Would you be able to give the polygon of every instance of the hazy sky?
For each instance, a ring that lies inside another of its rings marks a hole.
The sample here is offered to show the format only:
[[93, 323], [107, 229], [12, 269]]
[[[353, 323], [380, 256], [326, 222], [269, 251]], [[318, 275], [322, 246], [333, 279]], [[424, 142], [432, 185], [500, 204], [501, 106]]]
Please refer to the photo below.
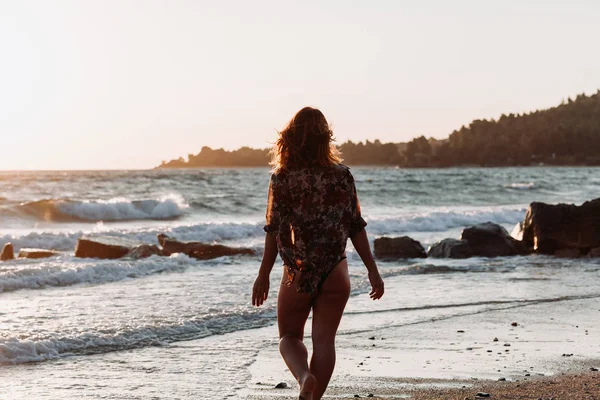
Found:
[[475, 118], [494, 118], [503, 113], [520, 112], [556, 105], [563, 99], [584, 92], [591, 94], [600, 88], [600, 1], [533, 1], [511, 0], [489, 1], [386, 1], [382, 0], [266, 1], [101, 0], [47, 1], [0, 0], [0, 169], [48, 169], [149, 168], [165, 160], [197, 152], [205, 145], [230, 149], [242, 146], [267, 147], [295, 111], [308, 104], [320, 108], [333, 124], [338, 141], [361, 140], [404, 141], [419, 135], [443, 137]]

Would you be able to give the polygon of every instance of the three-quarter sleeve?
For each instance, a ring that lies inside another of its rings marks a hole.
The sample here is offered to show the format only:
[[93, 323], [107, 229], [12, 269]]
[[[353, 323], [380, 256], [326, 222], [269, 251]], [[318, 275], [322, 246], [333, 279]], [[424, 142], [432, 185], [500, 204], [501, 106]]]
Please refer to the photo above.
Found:
[[350, 173], [351, 199], [351, 219], [349, 237], [353, 237], [354, 235], [358, 233], [366, 227], [367, 223], [362, 217], [360, 203], [358, 197], [354, 179]]
[[281, 189], [276, 175], [272, 175], [271, 178], [268, 193], [268, 197], [266, 215], [266, 224], [264, 227], [265, 232], [275, 235], [278, 231], [281, 220], [281, 197], [279, 193]]

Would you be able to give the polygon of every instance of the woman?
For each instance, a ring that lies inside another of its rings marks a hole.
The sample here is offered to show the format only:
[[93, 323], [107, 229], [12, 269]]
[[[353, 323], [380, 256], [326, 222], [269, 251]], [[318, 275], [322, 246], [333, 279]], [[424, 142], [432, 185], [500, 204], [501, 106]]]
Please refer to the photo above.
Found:
[[[353, 178], [348, 168], [342, 164], [339, 152], [333, 144], [333, 134], [323, 114], [317, 109], [306, 107], [299, 111], [280, 134], [272, 151], [274, 171], [271, 177], [265, 228], [266, 234], [264, 256], [253, 289], [252, 305], [261, 306], [267, 298], [269, 287], [269, 276], [279, 251], [284, 264], [284, 271], [278, 297], [277, 316], [280, 337], [279, 348], [282, 356], [300, 386], [299, 400], [319, 400], [323, 396], [335, 366], [335, 336], [350, 293], [350, 283], [345, 252], [348, 237], [366, 266], [372, 289], [369, 296], [375, 300], [381, 298], [384, 292], [384, 285], [371, 252], [365, 229], [366, 223], [362, 218]], [[309, 366], [307, 350], [303, 343], [304, 327], [312, 308], [313, 313], [312, 326], [313, 353]]]

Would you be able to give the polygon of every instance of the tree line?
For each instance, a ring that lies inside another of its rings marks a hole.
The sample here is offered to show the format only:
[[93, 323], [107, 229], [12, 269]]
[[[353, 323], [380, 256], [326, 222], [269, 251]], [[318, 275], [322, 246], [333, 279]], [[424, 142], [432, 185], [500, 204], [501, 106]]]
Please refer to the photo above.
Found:
[[[447, 139], [440, 140], [432, 138], [418, 137], [406, 143], [382, 143], [378, 140], [355, 143], [348, 141], [339, 145], [345, 163], [351, 165], [387, 165], [405, 167], [495, 166], [537, 165], [541, 164], [562, 165], [600, 165], [600, 90], [591, 96], [580, 94], [574, 100], [570, 98], [555, 107], [528, 113], [503, 115], [496, 120], [475, 120], [470, 124], [452, 132]], [[232, 151], [203, 147], [198, 154], [189, 154], [187, 161], [183, 158], [164, 162], [157, 168], [234, 167], [266, 166], [269, 161], [269, 149], [254, 149], [245, 147]]]

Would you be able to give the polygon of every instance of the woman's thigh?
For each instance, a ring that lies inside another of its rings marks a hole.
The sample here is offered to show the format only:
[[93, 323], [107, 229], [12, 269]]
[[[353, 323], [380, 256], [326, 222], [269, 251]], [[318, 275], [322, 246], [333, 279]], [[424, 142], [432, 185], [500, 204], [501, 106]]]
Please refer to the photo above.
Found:
[[350, 294], [350, 283], [347, 260], [342, 260], [332, 271], [323, 283], [317, 296], [313, 301], [313, 309], [312, 336], [313, 342], [333, 342], [344, 310]]
[[313, 301], [313, 309], [312, 336], [313, 342], [333, 342], [345, 308], [350, 296], [350, 277], [348, 274], [348, 264], [347, 260], [342, 260], [331, 272], [321, 287], [318, 295]]
[[[294, 336], [303, 339], [305, 325], [312, 307], [312, 297], [304, 293], [298, 293], [295, 283], [289, 286], [280, 283], [277, 305], [277, 318], [280, 338], [286, 335]], [[284, 269], [284, 279], [286, 276], [286, 272]], [[300, 277], [296, 276], [296, 281]]]

